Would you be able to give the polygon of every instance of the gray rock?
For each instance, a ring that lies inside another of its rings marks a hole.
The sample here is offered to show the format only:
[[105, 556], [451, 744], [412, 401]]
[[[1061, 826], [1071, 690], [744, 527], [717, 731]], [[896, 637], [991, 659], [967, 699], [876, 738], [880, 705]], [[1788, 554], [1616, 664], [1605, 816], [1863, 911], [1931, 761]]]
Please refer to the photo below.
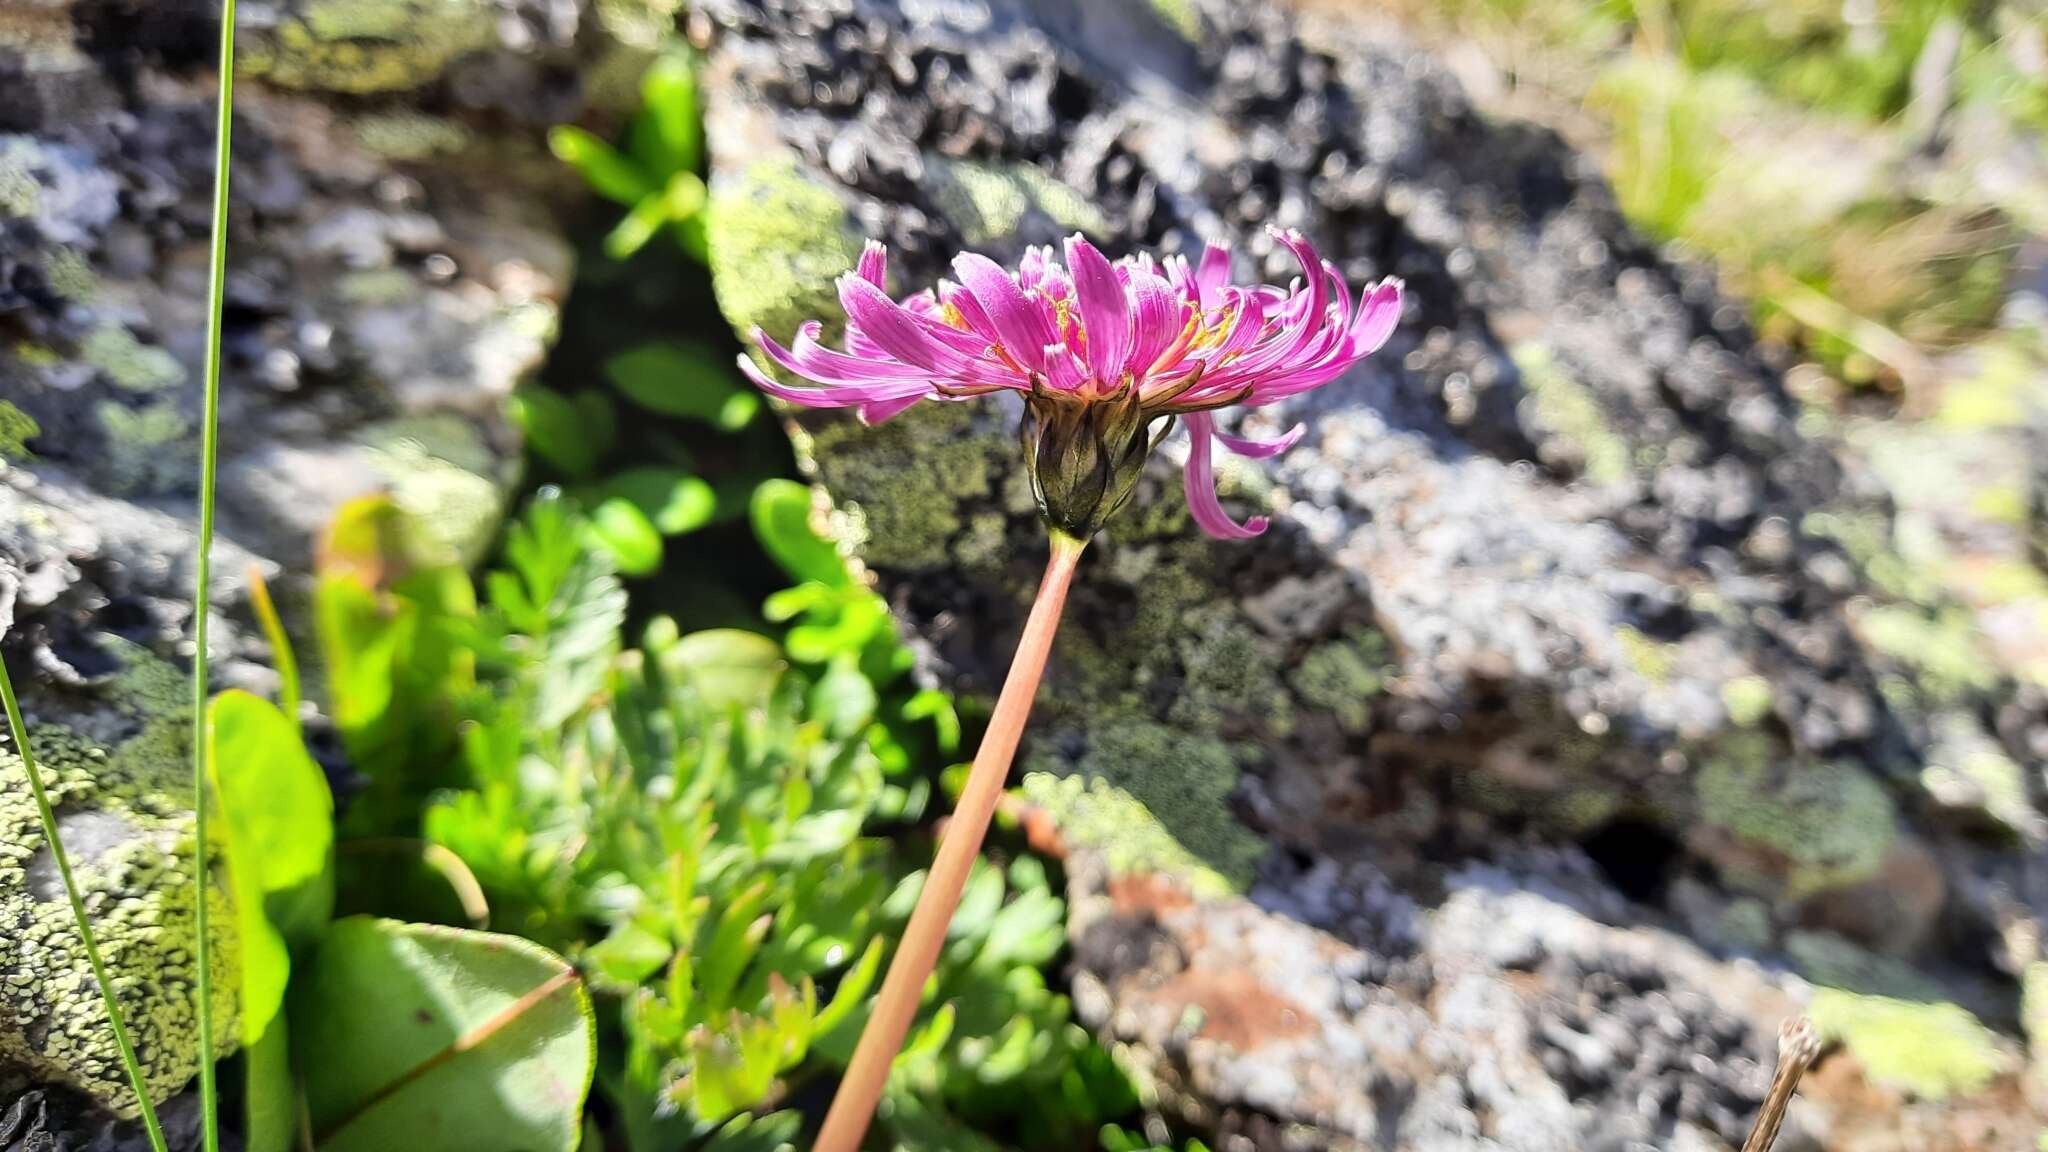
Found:
[[[1160, 1078], [1184, 1116], [1260, 1147], [1714, 1147], [1740, 1140], [1775, 1023], [1819, 982], [1870, 990], [1789, 952], [1787, 934], [1823, 929], [1865, 958], [1919, 969], [1937, 995], [2009, 1024], [2040, 914], [2039, 789], [1988, 786], [1954, 767], [1974, 747], [2039, 780], [2045, 697], [1994, 662], [1971, 622], [1938, 595], [1889, 584], [1891, 510], [1876, 480], [1803, 425], [1778, 371], [1707, 270], [1671, 261], [1627, 227], [1591, 162], [1539, 127], [1479, 117], [1442, 70], [1415, 49], [1326, 19], [1310, 47], [1278, 5], [710, 0], [697, 17], [709, 43], [715, 278], [736, 329], [835, 319], [829, 284], [864, 233], [887, 242], [899, 291], [930, 285], [963, 246], [1004, 259], [1082, 228], [1114, 251], [1192, 252], [1205, 237], [1235, 242], [1239, 274], [1294, 275], [1263, 226], [1300, 227], [1354, 281], [1400, 274], [1412, 301], [1391, 346], [1330, 387], [1245, 419], [1261, 432], [1304, 421], [1309, 435], [1277, 463], [1226, 472], [1226, 500], [1274, 515], [1272, 531], [1250, 544], [1203, 540], [1184, 516], [1173, 444], [1084, 562], [1024, 754], [1024, 793], [1062, 828], [1077, 908], [1170, 874], [1173, 909], [1075, 918], [1077, 1004]], [[1045, 547], [1013, 452], [1016, 405], [987, 402], [925, 407], [871, 430], [833, 413], [798, 413], [791, 426], [851, 548], [926, 648], [929, 672], [972, 695], [999, 683]], [[1964, 1127], [1991, 1106], [1976, 1097], [1917, 1106], [1927, 1133]], [[1272, 993], [1287, 1006], [1199, 1025]], [[1881, 1080], [1884, 1058], [1856, 1037], [1850, 1054]]]

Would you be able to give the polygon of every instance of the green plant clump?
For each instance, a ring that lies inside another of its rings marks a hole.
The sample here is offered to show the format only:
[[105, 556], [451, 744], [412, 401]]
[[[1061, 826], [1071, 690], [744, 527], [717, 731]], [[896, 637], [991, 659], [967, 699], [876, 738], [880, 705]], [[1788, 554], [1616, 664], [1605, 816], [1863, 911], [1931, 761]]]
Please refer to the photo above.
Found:
[[[770, 600], [770, 614], [792, 623], [784, 639], [730, 627], [684, 633], [665, 616], [647, 621], [630, 648], [615, 556], [592, 537], [595, 521], [562, 496], [545, 491], [507, 534], [502, 565], [466, 595], [461, 572], [413, 571], [379, 587], [396, 566], [334, 548], [318, 594], [343, 738], [372, 777], [367, 797], [388, 817], [419, 809], [415, 749], [448, 749], [460, 767], [425, 801], [420, 833], [475, 879], [492, 924], [569, 955], [597, 994], [605, 1050], [597, 1078], [631, 1150], [745, 1147], [790, 1125], [776, 1110], [806, 1083], [835, 1075], [850, 1056], [887, 951], [916, 899], [932, 757], [957, 743], [957, 724], [944, 697], [906, 684], [907, 658], [879, 601], [809, 527], [809, 490], [784, 480], [761, 488], [752, 515], [766, 550], [805, 583]], [[1043, 973], [1064, 944], [1064, 907], [1037, 858], [1022, 856], [975, 872], [923, 1013], [892, 1079], [884, 1126], [902, 1147], [976, 1148], [992, 1134], [1023, 1148], [1070, 1148], [1131, 1108], [1130, 1086], [1070, 1019], [1066, 998], [1048, 987]], [[420, 908], [433, 904], [436, 881], [424, 878]]]

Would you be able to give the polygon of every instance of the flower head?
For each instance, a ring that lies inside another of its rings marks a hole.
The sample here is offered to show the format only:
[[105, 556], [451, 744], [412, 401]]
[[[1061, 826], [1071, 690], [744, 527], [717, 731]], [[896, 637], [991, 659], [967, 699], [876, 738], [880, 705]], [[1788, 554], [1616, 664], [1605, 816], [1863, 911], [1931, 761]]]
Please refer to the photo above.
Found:
[[1212, 472], [1212, 441], [1243, 457], [1270, 458], [1295, 443], [1303, 428], [1265, 442], [1218, 433], [1213, 413], [1220, 408], [1263, 405], [1326, 384], [1387, 341], [1401, 314], [1401, 284], [1387, 279], [1354, 299], [1342, 276], [1297, 232], [1274, 232], [1301, 263], [1306, 277], [1288, 288], [1230, 284], [1228, 249], [1210, 244], [1198, 263], [1139, 255], [1113, 263], [1078, 234], [1066, 241], [1064, 266], [1045, 248], [1029, 248], [1014, 273], [975, 253], [954, 258], [955, 280], [895, 302], [885, 293], [885, 250], [870, 240], [856, 268], [837, 283], [847, 318], [843, 352], [822, 346], [820, 323], [805, 323], [787, 348], [757, 328], [752, 336], [771, 362], [816, 386], [785, 386], [744, 355], [739, 364], [760, 389], [806, 407], [856, 407], [867, 422], [884, 421], [923, 399], [959, 400], [1007, 389], [1024, 394], [1029, 412], [1022, 434], [1035, 493], [1049, 525], [1085, 540], [1125, 502], [1165, 420], [1184, 418], [1192, 439], [1184, 476], [1190, 512], [1203, 530], [1222, 538], [1245, 538], [1265, 530], [1264, 516], [1238, 525], [1220, 507]]

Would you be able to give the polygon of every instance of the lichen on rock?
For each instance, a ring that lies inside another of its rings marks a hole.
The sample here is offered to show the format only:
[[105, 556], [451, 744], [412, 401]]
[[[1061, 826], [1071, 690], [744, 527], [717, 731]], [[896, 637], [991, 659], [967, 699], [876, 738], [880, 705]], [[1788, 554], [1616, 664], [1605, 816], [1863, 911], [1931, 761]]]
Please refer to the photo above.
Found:
[[1839, 1042], [1855, 1057], [1871, 1081], [1930, 1101], [1982, 1089], [2013, 1062], [1996, 1035], [1967, 1010], [1949, 1002], [1918, 1002], [1824, 988], [1816, 990], [1808, 1011], [1826, 1039]]
[[844, 204], [830, 187], [818, 182], [789, 159], [760, 159], [733, 175], [713, 180], [709, 204], [709, 261], [721, 309], [732, 326], [742, 334], [758, 327], [786, 338], [798, 324], [811, 319], [830, 319], [838, 315], [833, 280], [853, 267], [859, 255], [861, 239], [848, 220]]
[[[56, 811], [58, 823], [151, 1093], [159, 1101], [181, 1088], [196, 1072], [193, 939], [194, 899], [187, 721], [176, 709], [182, 684], [173, 671], [131, 645], [107, 639], [107, 650], [127, 668], [110, 687], [129, 714], [133, 734], [105, 748], [60, 722], [31, 722], [30, 740]], [[0, 929], [0, 1062], [16, 1063], [33, 1075], [72, 1086], [126, 1117], [139, 1110], [108, 1028], [105, 1010], [36, 816], [19, 755], [0, 746]], [[208, 887], [217, 944], [213, 953], [217, 1051], [232, 1051], [235, 1035], [235, 941], [226, 892], [218, 882]]]
[[[1739, 732], [1725, 736], [1699, 767], [1695, 788], [1699, 819], [1708, 828], [1726, 833], [1742, 844], [1782, 858], [1787, 864], [1785, 884], [1794, 899], [1875, 876], [1897, 832], [1897, 806], [1882, 786], [1852, 765], [1795, 758], [1763, 733]], [[1745, 865], [1732, 865], [1729, 878], [1738, 883], [1768, 883], [1769, 870], [1748, 874]]]
[[274, 24], [255, 28], [241, 38], [240, 67], [249, 74], [284, 87], [361, 94], [393, 92], [421, 87], [437, 78], [448, 65], [463, 55], [496, 45], [495, 12], [485, 0], [288, 0]]

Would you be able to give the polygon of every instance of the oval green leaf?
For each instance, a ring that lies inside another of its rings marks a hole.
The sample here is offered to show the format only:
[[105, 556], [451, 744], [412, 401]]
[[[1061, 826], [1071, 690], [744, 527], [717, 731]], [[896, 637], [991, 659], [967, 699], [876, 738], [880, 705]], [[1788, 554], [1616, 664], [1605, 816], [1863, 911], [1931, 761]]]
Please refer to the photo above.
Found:
[[755, 488], [749, 509], [755, 534], [767, 551], [792, 578], [840, 587], [852, 582], [845, 563], [833, 543], [819, 536], [811, 525], [812, 501], [811, 490], [803, 484], [785, 479], [770, 479]]
[[611, 556], [620, 572], [633, 576], [645, 576], [659, 569], [662, 558], [662, 542], [660, 534], [641, 509], [629, 500], [616, 497], [603, 501], [593, 512], [590, 524], [592, 534]]
[[546, 949], [517, 937], [355, 916], [335, 923], [322, 942], [308, 974], [293, 985], [293, 1045], [297, 1065], [306, 1071], [306, 1101], [317, 1145], [324, 1152], [471, 1152], [476, 1149], [573, 1152], [580, 1139], [582, 1109], [594, 1069], [595, 1025], [589, 997], [568, 962]]
[[254, 1045], [264, 1034], [282, 1002], [291, 967], [286, 940], [308, 941], [323, 927], [332, 904], [333, 803], [325, 775], [307, 753], [295, 725], [274, 704], [241, 690], [228, 690], [209, 702], [210, 750], [208, 764], [213, 789], [222, 818], [219, 827], [234, 899], [241, 971], [240, 1022], [244, 1044]]
[[780, 647], [772, 639], [739, 629], [711, 629], [682, 636], [668, 658], [689, 676], [705, 703], [717, 710], [764, 701], [786, 665]]

